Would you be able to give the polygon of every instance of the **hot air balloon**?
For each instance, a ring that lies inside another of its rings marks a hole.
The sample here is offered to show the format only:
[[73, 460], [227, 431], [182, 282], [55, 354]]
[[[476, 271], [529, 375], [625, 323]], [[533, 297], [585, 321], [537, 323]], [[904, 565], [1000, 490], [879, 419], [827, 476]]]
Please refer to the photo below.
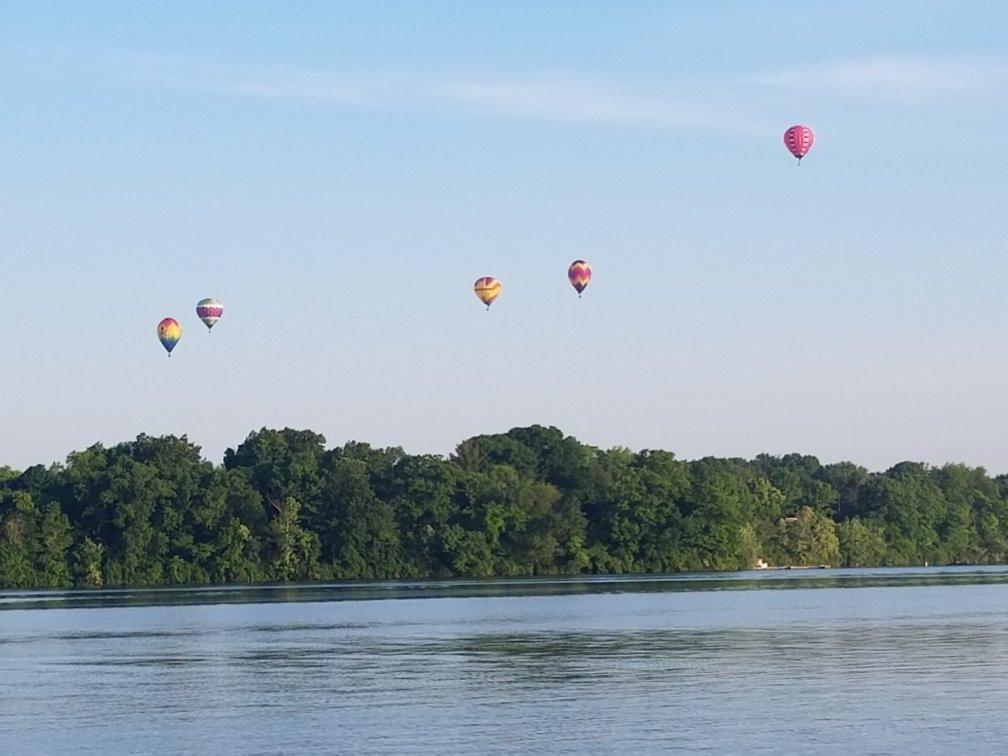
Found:
[[496, 278], [488, 276], [477, 279], [474, 285], [474, 291], [477, 297], [489, 308], [490, 306], [499, 295], [501, 288], [501, 282]]
[[583, 260], [575, 260], [569, 267], [567, 272], [568, 280], [578, 293], [579, 298], [590, 281], [592, 273], [589, 264]]
[[801, 160], [810, 149], [814, 141], [814, 132], [807, 126], [798, 124], [791, 127], [786, 130], [783, 137], [784, 143], [789, 151], [798, 159], [798, 164], [800, 165]]
[[221, 303], [215, 299], [211, 298], [207, 298], [199, 301], [196, 306], [196, 312], [201, 321], [205, 324], [209, 332], [220, 318], [223, 312], [223, 307]]
[[160, 321], [157, 327], [157, 335], [159, 340], [170, 356], [173, 349], [181, 337], [181, 329], [179, 323], [174, 319], [169, 316]]

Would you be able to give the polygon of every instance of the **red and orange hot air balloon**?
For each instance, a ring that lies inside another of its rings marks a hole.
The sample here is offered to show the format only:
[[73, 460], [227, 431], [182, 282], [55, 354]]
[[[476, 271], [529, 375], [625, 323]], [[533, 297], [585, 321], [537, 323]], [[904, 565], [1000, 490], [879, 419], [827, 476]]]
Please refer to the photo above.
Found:
[[569, 267], [567, 272], [568, 280], [577, 292], [579, 298], [591, 279], [592, 272], [589, 265], [586, 261], [578, 259], [574, 261]]
[[474, 291], [476, 295], [486, 306], [488, 310], [490, 306], [499, 295], [501, 288], [501, 282], [496, 278], [487, 276], [477, 279], [474, 285]]
[[786, 147], [798, 160], [798, 164], [800, 165], [801, 160], [809, 151], [814, 141], [814, 133], [812, 129], [804, 125], [798, 124], [789, 128], [785, 131], [783, 139]]

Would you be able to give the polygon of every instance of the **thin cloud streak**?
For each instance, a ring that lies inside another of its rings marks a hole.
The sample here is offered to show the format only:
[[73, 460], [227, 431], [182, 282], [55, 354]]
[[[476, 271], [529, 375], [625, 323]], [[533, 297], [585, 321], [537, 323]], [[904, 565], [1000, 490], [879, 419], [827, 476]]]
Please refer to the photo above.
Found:
[[739, 114], [715, 98], [704, 99], [669, 89], [623, 86], [553, 74], [517, 79], [486, 79], [457, 82], [444, 90], [454, 101], [469, 108], [480, 107], [497, 114], [554, 120], [652, 126], [688, 126], [738, 131], [731, 121]]
[[343, 74], [304, 70], [248, 70], [216, 66], [200, 68], [190, 63], [151, 66], [149, 60], [134, 69], [138, 78], [190, 89], [198, 89], [227, 95], [300, 100], [389, 109], [404, 107], [425, 110], [453, 110], [472, 114], [543, 120], [650, 126], [674, 126], [713, 127], [734, 131], [740, 130], [730, 125], [734, 114], [724, 104], [657, 87], [627, 87], [620, 84], [589, 80], [573, 75], [549, 72], [519, 77], [474, 74], [464, 76], [424, 72], [382, 71]]
[[655, 127], [711, 128], [730, 133], [763, 133], [738, 106], [738, 98], [718, 95], [711, 82], [688, 82], [666, 87], [595, 80], [568, 73], [546, 72], [519, 76], [406, 71], [331, 72], [291, 68], [254, 68], [171, 56], [75, 52], [31, 51], [18, 54], [15, 68], [32, 72], [33, 79], [54, 79], [79, 85], [129, 87], [144, 85], [187, 92], [267, 99], [291, 100], [386, 110], [403, 109], [425, 112], [448, 112], [519, 119]]
[[801, 67], [750, 77], [754, 85], [781, 89], [818, 91], [829, 96], [841, 96], [859, 99], [894, 99], [920, 102], [953, 96], [974, 97], [991, 95], [1003, 91], [1008, 83], [1008, 61], [971, 58], [933, 58], [880, 56], [871, 58], [841, 61], [829, 65]]
[[29, 51], [14, 55], [22, 71], [30, 61], [36, 76], [97, 85], [135, 86], [139, 83], [179, 90], [233, 96], [336, 104], [359, 108], [446, 111], [478, 116], [651, 127], [706, 128], [728, 133], [762, 133], [778, 124], [762, 124], [761, 114], [772, 113], [774, 96], [792, 98], [795, 92], [867, 101], [898, 100], [911, 104], [952, 96], [985, 96], [1002, 91], [1008, 83], [1008, 61], [967, 58], [873, 57], [725, 79], [681, 78], [659, 85], [590, 79], [569, 73], [550, 71], [519, 76], [483, 74], [458, 75], [435, 72], [377, 71], [343, 73], [291, 68], [257, 68], [179, 57], [147, 54], [63, 53]]

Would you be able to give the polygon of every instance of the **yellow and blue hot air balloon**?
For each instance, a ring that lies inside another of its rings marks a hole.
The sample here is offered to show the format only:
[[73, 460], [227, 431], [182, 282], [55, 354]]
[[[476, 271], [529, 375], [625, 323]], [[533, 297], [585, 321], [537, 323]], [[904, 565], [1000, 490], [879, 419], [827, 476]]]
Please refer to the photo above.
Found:
[[181, 337], [181, 328], [178, 322], [174, 318], [166, 317], [157, 324], [157, 335], [159, 340], [170, 356], [173, 349]]
[[196, 312], [201, 321], [205, 324], [209, 331], [215, 325], [222, 315], [223, 311], [223, 306], [219, 301], [213, 298], [207, 298], [199, 301], [196, 306]]
[[499, 295], [501, 288], [501, 282], [496, 278], [488, 276], [477, 279], [474, 285], [474, 291], [477, 297], [489, 308], [490, 306]]
[[569, 266], [568, 273], [568, 280], [578, 293], [579, 298], [590, 281], [592, 273], [589, 264], [583, 260], [576, 260]]

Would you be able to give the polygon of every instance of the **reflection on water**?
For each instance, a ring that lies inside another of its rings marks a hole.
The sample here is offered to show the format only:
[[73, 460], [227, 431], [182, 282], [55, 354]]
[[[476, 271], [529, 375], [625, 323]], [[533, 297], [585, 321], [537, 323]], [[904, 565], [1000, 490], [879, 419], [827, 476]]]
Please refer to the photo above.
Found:
[[324, 583], [245, 586], [202, 586], [182, 588], [136, 588], [64, 591], [60, 590], [0, 591], [0, 609], [209, 604], [334, 601], [452, 597], [489, 597], [686, 591], [751, 590], [902, 586], [1008, 584], [1008, 567], [995, 566], [952, 568], [814, 569], [773, 569], [765, 571], [647, 575], [590, 576], [480, 580], [427, 580], [360, 583]]
[[992, 752], [1008, 739], [1003, 709], [1008, 683], [1008, 568], [836, 571], [542, 581], [443, 582], [179, 591], [7, 592], [0, 602], [0, 752], [245, 752], [608, 753], [669, 751], [907, 753]]

